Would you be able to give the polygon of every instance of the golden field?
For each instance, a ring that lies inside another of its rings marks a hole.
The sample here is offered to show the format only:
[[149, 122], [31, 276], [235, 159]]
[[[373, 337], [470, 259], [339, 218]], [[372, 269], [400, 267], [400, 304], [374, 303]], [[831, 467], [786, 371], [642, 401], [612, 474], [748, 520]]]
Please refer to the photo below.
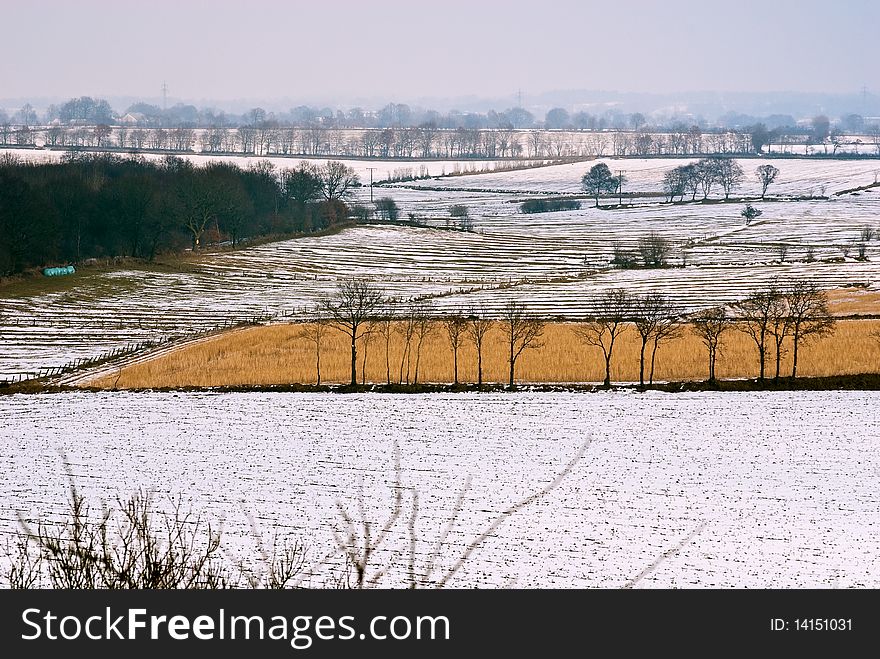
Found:
[[[305, 326], [296, 324], [277, 324], [232, 331], [123, 369], [92, 384], [101, 387], [131, 388], [315, 383], [315, 345], [299, 335]], [[583, 344], [573, 331], [574, 323], [548, 323], [542, 338], [543, 347], [525, 351], [517, 363], [517, 381], [546, 383], [601, 382], [604, 376], [604, 363], [600, 349]], [[800, 346], [798, 374], [802, 376], [827, 376], [866, 373], [880, 371], [880, 339], [872, 334], [880, 332], [879, 320], [839, 320], [834, 334]], [[708, 378], [707, 352], [699, 339], [685, 325], [681, 337], [659, 347], [654, 380], [702, 380]], [[725, 332], [716, 368], [718, 378], [756, 377], [758, 373], [757, 349], [751, 338], [738, 330]], [[441, 324], [436, 322], [434, 332], [424, 340], [419, 371], [419, 382], [453, 382], [452, 352]], [[322, 383], [346, 383], [350, 377], [350, 346], [348, 336], [329, 327], [322, 346]], [[640, 340], [630, 327], [619, 338], [614, 349], [612, 380], [624, 382], [638, 381]], [[506, 351], [498, 323], [484, 339], [483, 366], [484, 382], [505, 382], [507, 378]], [[366, 383], [386, 383], [386, 361], [384, 340], [377, 334], [366, 348]], [[467, 341], [459, 352], [459, 381], [476, 382], [476, 350]], [[390, 352], [392, 382], [398, 382], [404, 345], [401, 333], [394, 332]], [[358, 381], [362, 379], [363, 345], [358, 352]], [[791, 373], [790, 354], [782, 362], [782, 375]], [[767, 361], [767, 376], [774, 375], [774, 355]]]

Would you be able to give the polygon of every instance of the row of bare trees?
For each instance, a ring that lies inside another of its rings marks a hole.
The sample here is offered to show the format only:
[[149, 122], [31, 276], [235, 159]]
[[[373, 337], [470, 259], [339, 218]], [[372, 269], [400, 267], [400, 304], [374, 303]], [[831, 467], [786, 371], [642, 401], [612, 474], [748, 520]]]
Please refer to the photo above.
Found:
[[[797, 377], [798, 350], [810, 340], [831, 333], [836, 325], [828, 310], [827, 294], [808, 280], [796, 280], [785, 286], [776, 281], [729, 307], [719, 306], [688, 315], [663, 293], [633, 294], [621, 288], [607, 290], [593, 302], [593, 313], [583, 322], [575, 324], [573, 331], [584, 344], [600, 349], [604, 362], [604, 386], [610, 387], [615, 348], [622, 333], [631, 327], [639, 337], [639, 386], [653, 385], [658, 349], [664, 344], [681, 336], [688, 325], [707, 349], [710, 382], [716, 382], [716, 361], [722, 352], [725, 333], [733, 329], [746, 334], [755, 342], [759, 358], [759, 380], [766, 379], [767, 361], [775, 356], [775, 379], [779, 379], [782, 358], [790, 348], [792, 355], [792, 378]], [[477, 385], [483, 386], [483, 354], [487, 335], [495, 323], [500, 328], [508, 367], [508, 386], [514, 388], [516, 363], [525, 351], [542, 347], [546, 322], [513, 300], [505, 306], [499, 320], [490, 320], [484, 313], [460, 311], [437, 319], [429, 304], [416, 301], [403, 310], [396, 310], [379, 289], [365, 280], [342, 281], [334, 294], [321, 300], [324, 319], [308, 324], [300, 332], [300, 337], [315, 344], [317, 383], [321, 385], [321, 349], [330, 328], [344, 333], [350, 341], [350, 385], [357, 386], [359, 348], [361, 352], [361, 384], [365, 384], [367, 349], [377, 341], [384, 347], [386, 383], [392, 384], [391, 344], [395, 333], [400, 334], [404, 348], [399, 366], [395, 364], [397, 384], [418, 384], [424, 341], [438, 330], [443, 332], [451, 352], [454, 384], [459, 385], [459, 352], [466, 343], [474, 344], [477, 361]]]
[[657, 350], [661, 344], [680, 336], [688, 323], [707, 349], [709, 381], [716, 382], [716, 361], [722, 351], [724, 334], [732, 329], [743, 332], [755, 342], [759, 355], [759, 380], [766, 380], [766, 361], [775, 354], [775, 380], [781, 377], [781, 360], [791, 345], [792, 359], [791, 378], [797, 377], [798, 355], [800, 348], [809, 341], [833, 332], [836, 323], [829, 312], [827, 294], [812, 281], [796, 280], [785, 286], [774, 280], [765, 288], [728, 307], [721, 306], [686, 315], [666, 296], [660, 293], [633, 295], [622, 289], [609, 290], [598, 299], [595, 316], [588, 322], [576, 327], [575, 332], [584, 343], [601, 349], [605, 363], [604, 386], [610, 386], [613, 352], [617, 339], [626, 328], [632, 326], [641, 339], [639, 378], [640, 386], [645, 387], [646, 355], [650, 349], [649, 384], [653, 384]]
[[[482, 359], [486, 336], [494, 323], [482, 314], [475, 312], [459, 312], [444, 317], [440, 323], [436, 323], [430, 305], [423, 302], [414, 302], [403, 310], [396, 310], [377, 287], [363, 280], [349, 280], [341, 282], [334, 294], [323, 299], [320, 306], [325, 318], [306, 325], [299, 335], [315, 345], [317, 384], [321, 384], [321, 349], [327, 330], [332, 328], [345, 334], [350, 342], [350, 386], [357, 386], [358, 348], [362, 349], [362, 383], [364, 383], [367, 350], [372, 343], [378, 340], [384, 345], [386, 384], [392, 384], [391, 344], [394, 333], [398, 331], [403, 341], [403, 353], [397, 374], [397, 383], [418, 384], [424, 341], [441, 326], [453, 355], [454, 384], [459, 384], [459, 351], [468, 340], [475, 345], [477, 356], [478, 387], [483, 385]], [[500, 322], [508, 353], [509, 375], [509, 386], [514, 387], [516, 362], [525, 350], [542, 346], [540, 340], [546, 323], [527, 312], [523, 304], [512, 302], [506, 306]]]
[[792, 354], [792, 378], [797, 377], [798, 348], [810, 340], [833, 333], [835, 322], [829, 311], [827, 294], [814, 283], [806, 280], [795, 280], [786, 286], [775, 281], [766, 287], [732, 306], [736, 327], [752, 338], [759, 353], [760, 379], [765, 379], [766, 361], [771, 352], [775, 352], [775, 379], [780, 378], [780, 361], [785, 352], [785, 339], [790, 338]]
[[[319, 123], [295, 127], [274, 121], [263, 120], [236, 127], [215, 124], [201, 129], [185, 123], [177, 126], [114, 125], [107, 121], [78, 125], [58, 124], [39, 126], [0, 122], [0, 144], [25, 146], [44, 143], [50, 146], [188, 151], [212, 153], [236, 153], [261, 156], [276, 155], [348, 156], [394, 158], [487, 158], [644, 157], [669, 155], [686, 156], [714, 154], [745, 155], [760, 153], [772, 143], [789, 153], [794, 145], [803, 146], [806, 154], [811, 153], [812, 145], [821, 144], [834, 155], [852, 139], [839, 134], [819, 142], [804, 136], [774, 136], [767, 132], [724, 130], [705, 133], [695, 126], [670, 129], [596, 131], [586, 132], [573, 130], [517, 129], [512, 126], [488, 129], [471, 127], [441, 128], [429, 122], [409, 127], [347, 128]], [[880, 150], [879, 131], [871, 135], [873, 144]]]

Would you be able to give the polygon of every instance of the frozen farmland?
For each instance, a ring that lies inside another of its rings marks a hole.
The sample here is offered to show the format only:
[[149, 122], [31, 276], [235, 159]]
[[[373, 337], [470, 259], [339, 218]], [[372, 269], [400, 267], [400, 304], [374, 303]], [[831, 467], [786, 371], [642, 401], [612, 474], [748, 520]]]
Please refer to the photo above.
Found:
[[[544, 316], [584, 317], [597, 295], [608, 288], [623, 287], [634, 291], [663, 290], [688, 310], [734, 301], [774, 278], [808, 277], [826, 288], [856, 285], [876, 288], [880, 279], [880, 242], [875, 238], [858, 247], [864, 228], [879, 228], [880, 188], [873, 188], [880, 166], [875, 162], [836, 160], [773, 160], [780, 170], [779, 180], [768, 189], [773, 201], [753, 201], [764, 213], [747, 226], [740, 214], [743, 203], [663, 204], [661, 193], [663, 172], [686, 161], [670, 159], [606, 160], [613, 171], [625, 170], [628, 190], [660, 195], [639, 198], [633, 207], [621, 209], [596, 208], [586, 199], [581, 209], [526, 215], [519, 212], [519, 203], [536, 195], [547, 198], [579, 191], [580, 177], [595, 161], [511, 171], [436, 178], [374, 189], [374, 197], [391, 196], [400, 205], [400, 218], [412, 218], [425, 226], [361, 225], [333, 235], [297, 239], [202, 257], [191, 271], [158, 273], [133, 269], [82, 277], [62, 292], [0, 298], [0, 376], [62, 364], [134, 342], [160, 340], [259, 316], [294, 318], [314, 308], [316, 301], [347, 277], [369, 278], [394, 298], [431, 297], [437, 312], [460, 308], [496, 313], [508, 299], [517, 299]], [[669, 268], [658, 270], [618, 270], [609, 266], [615, 248], [633, 251], [650, 232], [663, 237], [670, 243]], [[449, 207], [455, 204], [468, 206], [473, 231], [449, 230]], [[759, 195], [753, 172], [764, 159], [740, 159], [747, 178], [736, 194]], [[452, 162], [424, 164], [432, 176], [467, 164]], [[358, 188], [354, 201], [368, 203], [369, 187]], [[401, 163], [372, 163], [390, 173]], [[420, 163], [406, 164], [417, 171]]]
[[[447, 568], [500, 510], [549, 483], [587, 438], [593, 439], [586, 453], [557, 489], [507, 520], [465, 566], [451, 586], [620, 587], [638, 578], [637, 587], [880, 587], [878, 404], [878, 392], [637, 394], [616, 392], [605, 394], [366, 395], [274, 394], [70, 394], [0, 397], [0, 451], [4, 471], [0, 493], [0, 542], [17, 528], [17, 517], [50, 521], [62, 517], [68, 485], [60, 453], [66, 454], [76, 483], [96, 509], [143, 486], [158, 496], [184, 494], [195, 510], [222, 524], [233, 551], [248, 551], [251, 514], [262, 532], [292, 533], [308, 544], [313, 567], [334, 548], [333, 529], [343, 530], [336, 501], [356, 512], [357, 492], [363, 492], [367, 519], [385, 520], [391, 500], [393, 437], [399, 442], [403, 486], [419, 492], [417, 561], [423, 561], [452, 511], [467, 476], [473, 477], [441, 561]], [[408, 549], [407, 522], [399, 521], [382, 560]], [[406, 576], [400, 560], [381, 583], [398, 586]]]

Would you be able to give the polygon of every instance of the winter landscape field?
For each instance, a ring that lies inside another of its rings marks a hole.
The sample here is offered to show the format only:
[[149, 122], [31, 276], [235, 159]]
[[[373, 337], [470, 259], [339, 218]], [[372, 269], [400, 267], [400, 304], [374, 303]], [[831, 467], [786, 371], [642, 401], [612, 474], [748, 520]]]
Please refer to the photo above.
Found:
[[206, 518], [222, 524], [230, 553], [254, 551], [250, 515], [261, 533], [290, 534], [306, 543], [315, 586], [339, 564], [321, 562], [335, 548], [333, 531], [345, 532], [337, 501], [358, 517], [358, 494], [363, 493], [365, 516], [382, 521], [390, 514], [394, 480], [393, 443], [399, 443], [404, 512], [376, 565], [393, 564], [381, 585], [404, 583], [412, 489], [418, 492], [417, 562], [423, 563], [455, 508], [460, 489], [472, 478], [437, 572], [447, 568], [502, 509], [547, 485], [587, 439], [592, 443], [560, 485], [545, 497], [511, 516], [467, 563], [450, 585], [465, 587], [621, 587], [636, 581], [637, 587], [874, 588], [880, 586], [876, 483], [879, 473], [877, 392], [652, 393], [554, 394], [521, 392], [517, 394], [396, 395], [83, 393], [0, 397], [0, 454], [5, 472], [0, 484], [0, 537], [9, 538], [19, 519], [55, 521], [63, 518], [69, 485], [62, 457], [66, 456], [75, 484], [97, 510], [140, 487], [153, 491], [159, 504], [178, 494]]
[[[58, 288], [0, 297], [0, 378], [38, 371], [143, 341], [158, 341], [253, 318], [285, 321], [305, 317], [342, 279], [366, 278], [396, 300], [429, 299], [437, 313], [477, 308], [496, 315], [509, 300], [520, 301], [538, 314], [575, 319], [589, 313], [596, 297], [609, 288], [623, 287], [634, 292], [661, 291], [690, 311], [740, 299], [774, 279], [805, 278], [825, 288], [878, 286], [877, 238], [862, 239], [865, 228], [876, 230], [878, 202], [874, 161], [796, 160], [778, 162], [780, 173], [763, 203], [753, 172], [762, 159], [739, 159], [746, 176], [735, 198], [748, 197], [763, 213], [748, 225], [741, 216], [743, 201], [702, 203], [662, 204], [662, 174], [687, 160], [663, 159], [606, 160], [611, 170], [626, 169], [627, 189], [658, 194], [621, 208], [607, 208], [617, 200], [603, 199], [600, 209], [584, 198], [580, 209], [527, 215], [518, 210], [523, 199], [575, 193], [593, 161], [497, 173], [472, 174], [355, 190], [353, 202], [368, 204], [370, 197], [393, 197], [407, 223], [353, 226], [327, 236], [298, 238], [225, 253], [205, 254], [183, 271], [138, 270], [136, 266], [78, 276]], [[670, 243], [669, 268], [621, 270], [610, 265], [615, 248], [634, 250], [640, 240], [653, 232]], [[465, 232], [449, 219], [450, 206], [466, 205], [472, 226]], [[361, 175], [365, 166], [392, 169], [396, 162], [351, 161]], [[411, 163], [431, 170], [463, 163]], [[244, 167], [248, 159], [230, 159]], [[47, 157], [41, 151], [27, 157]]]
[[735, 655], [850, 656], [876, 645], [880, 562], [880, 93], [877, 81], [879, 1], [664, 0], [550, 0], [537, 6], [450, 0], [444, 3], [168, 2], [29, 0], [3, 6], [0, 94], [0, 655], [118, 657], [120, 648], [151, 657], [244, 656], [495, 657], [558, 657], [610, 646], [631, 654], [685, 654], [721, 647]]

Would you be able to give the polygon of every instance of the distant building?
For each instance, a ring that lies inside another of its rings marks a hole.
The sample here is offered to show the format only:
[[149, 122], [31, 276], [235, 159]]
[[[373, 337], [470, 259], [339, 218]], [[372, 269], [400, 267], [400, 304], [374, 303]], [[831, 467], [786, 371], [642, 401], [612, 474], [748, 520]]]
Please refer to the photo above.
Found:
[[133, 112], [127, 113], [119, 118], [119, 123], [122, 125], [131, 126], [138, 125], [142, 123], [146, 122], [146, 117], [144, 114], [137, 112]]

